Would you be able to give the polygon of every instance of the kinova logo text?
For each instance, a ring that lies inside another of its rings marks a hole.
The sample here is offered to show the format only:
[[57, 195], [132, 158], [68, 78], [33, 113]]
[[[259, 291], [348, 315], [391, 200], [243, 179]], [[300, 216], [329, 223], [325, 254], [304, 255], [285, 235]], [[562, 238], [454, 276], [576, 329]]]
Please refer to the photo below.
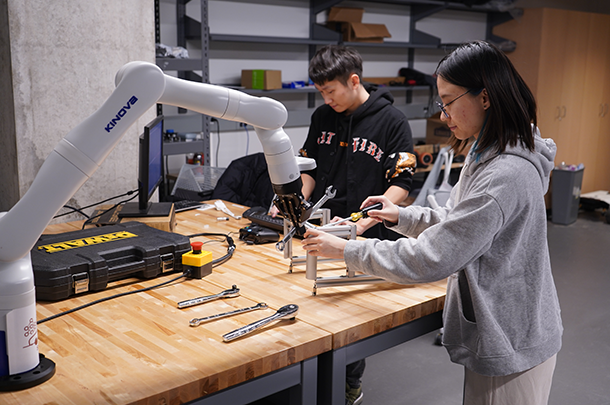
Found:
[[127, 104], [122, 107], [118, 112], [115, 117], [109, 122], [105, 128], [106, 131], [109, 132], [116, 126], [117, 122], [121, 120], [127, 113], [128, 111], [138, 100], [135, 96], [133, 96], [128, 100]]

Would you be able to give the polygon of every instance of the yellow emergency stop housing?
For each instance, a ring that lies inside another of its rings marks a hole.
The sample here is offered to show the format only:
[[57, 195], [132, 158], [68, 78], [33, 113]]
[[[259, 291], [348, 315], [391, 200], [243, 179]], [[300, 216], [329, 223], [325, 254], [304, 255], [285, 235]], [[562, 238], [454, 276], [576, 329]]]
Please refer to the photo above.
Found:
[[182, 255], [182, 262], [183, 266], [188, 266], [191, 271], [190, 277], [200, 279], [207, 275], [212, 274], [212, 252], [206, 251], [202, 251], [196, 252], [192, 250], [189, 252]]

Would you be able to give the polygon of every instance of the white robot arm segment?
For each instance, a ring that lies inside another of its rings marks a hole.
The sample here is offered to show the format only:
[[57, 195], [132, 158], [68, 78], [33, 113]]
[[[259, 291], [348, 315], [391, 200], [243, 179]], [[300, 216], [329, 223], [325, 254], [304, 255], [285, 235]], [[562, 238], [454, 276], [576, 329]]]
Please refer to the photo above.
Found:
[[[311, 205], [302, 199], [299, 167], [290, 140], [282, 128], [288, 116], [283, 104], [271, 99], [254, 97], [238, 91], [218, 86], [187, 81], [167, 76], [155, 65], [143, 62], [131, 62], [121, 68], [115, 77], [116, 89], [105, 103], [93, 114], [67, 134], [44, 162], [30, 188], [20, 201], [8, 213], [0, 213], [0, 344], [6, 346], [7, 356], [0, 356], [0, 377], [27, 372], [38, 365], [35, 299], [33, 274], [29, 253], [55, 214], [93, 173], [116, 145], [127, 129], [143, 114], [158, 102], [185, 108], [218, 118], [247, 123], [253, 126], [262, 144], [274, 190], [277, 195], [274, 203], [299, 228], [310, 215]], [[27, 337], [22, 332], [25, 327], [32, 332]]]

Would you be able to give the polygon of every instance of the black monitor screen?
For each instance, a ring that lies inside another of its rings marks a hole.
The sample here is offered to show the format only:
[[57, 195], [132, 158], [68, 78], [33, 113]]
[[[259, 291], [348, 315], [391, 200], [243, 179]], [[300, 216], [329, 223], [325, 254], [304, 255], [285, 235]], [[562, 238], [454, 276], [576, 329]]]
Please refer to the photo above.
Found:
[[168, 215], [171, 208], [172, 203], [150, 203], [149, 200], [163, 180], [164, 176], [163, 159], [163, 116], [158, 116], [144, 127], [144, 132], [140, 137], [139, 150], [138, 187], [139, 197], [137, 203], [126, 203], [118, 216], [124, 217], [155, 216], [163, 216]]
[[163, 121], [162, 117], [159, 117], [145, 127], [145, 138], [148, 131], [148, 175], [141, 179], [143, 181], [147, 181], [146, 197], [146, 201], [148, 201], [162, 180], [163, 176], [162, 154], [163, 150]]

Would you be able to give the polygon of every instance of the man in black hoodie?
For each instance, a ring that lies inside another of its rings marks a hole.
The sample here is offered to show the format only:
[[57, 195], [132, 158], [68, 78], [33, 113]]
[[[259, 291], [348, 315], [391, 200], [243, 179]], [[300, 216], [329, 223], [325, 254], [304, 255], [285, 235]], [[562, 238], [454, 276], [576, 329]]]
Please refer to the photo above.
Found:
[[[332, 185], [336, 190], [336, 196], [324, 204], [324, 208], [329, 208], [333, 216], [342, 218], [360, 210], [361, 203], [369, 196], [384, 194], [396, 205], [405, 200], [410, 190], [415, 161], [411, 131], [406, 116], [392, 105], [393, 97], [387, 89], [365, 88], [362, 82], [362, 58], [354, 48], [330, 45], [320, 49], [309, 63], [309, 76], [324, 99], [325, 105], [321, 106], [313, 113], [307, 138], [300, 154], [316, 160], [316, 169], [302, 173], [303, 195], [314, 203], [320, 199], [328, 186]], [[363, 360], [347, 366], [346, 403], [350, 405], [362, 403], [361, 379], [365, 364]], [[367, 218], [356, 222], [358, 236], [397, 240], [400, 236], [372, 219]]]
[[[325, 104], [316, 109], [312, 116], [308, 135], [300, 154], [317, 160], [317, 168], [302, 174], [304, 196], [314, 202], [320, 199], [328, 186], [332, 185], [337, 191], [336, 196], [324, 205], [334, 216], [343, 218], [360, 209], [360, 205], [367, 196], [384, 194], [397, 205], [407, 197], [410, 190], [415, 161], [411, 131], [406, 116], [392, 105], [394, 98], [386, 88], [364, 87], [362, 80], [362, 58], [355, 49], [336, 45], [329, 45], [320, 49], [309, 64], [309, 76], [324, 99]], [[399, 236], [377, 222], [370, 219], [362, 219], [356, 223], [358, 235], [383, 239], [395, 239]]]

